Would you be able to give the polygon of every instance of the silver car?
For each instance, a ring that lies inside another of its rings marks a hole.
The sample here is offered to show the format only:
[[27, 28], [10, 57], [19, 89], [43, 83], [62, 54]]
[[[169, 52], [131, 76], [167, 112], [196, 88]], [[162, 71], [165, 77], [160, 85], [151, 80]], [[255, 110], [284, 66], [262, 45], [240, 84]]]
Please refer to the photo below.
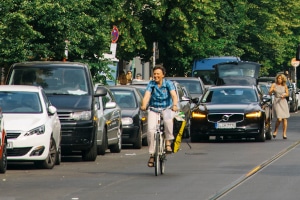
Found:
[[96, 113], [97, 119], [97, 129], [98, 127], [97, 136], [97, 151], [98, 155], [104, 155], [107, 149], [110, 149], [110, 152], [117, 153], [121, 152], [122, 141], [121, 138], [122, 132], [121, 115], [121, 111], [120, 107], [116, 103], [114, 97], [111, 92], [110, 89], [105, 86], [101, 85], [95, 85], [95, 94], [102, 94], [98, 97], [96, 97], [95, 104]]

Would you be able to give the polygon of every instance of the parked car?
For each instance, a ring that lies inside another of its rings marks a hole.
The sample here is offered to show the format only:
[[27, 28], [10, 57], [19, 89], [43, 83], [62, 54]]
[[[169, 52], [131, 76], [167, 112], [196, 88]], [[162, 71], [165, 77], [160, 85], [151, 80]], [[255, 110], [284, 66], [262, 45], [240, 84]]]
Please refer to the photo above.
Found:
[[53, 105], [57, 108], [57, 112], [61, 122], [62, 138], [61, 144], [62, 150], [62, 154], [65, 156], [79, 154], [82, 158], [83, 161], [95, 161], [97, 157], [97, 137], [101, 134], [98, 130], [96, 118], [96, 113], [94, 108], [95, 102], [94, 86], [91, 73], [87, 64], [75, 62], [45, 61], [35, 61], [31, 62], [15, 63], [10, 67], [6, 81], [6, 85], [35, 85], [42, 86], [47, 96]]
[[122, 110], [122, 144], [132, 144], [134, 148], [138, 149], [142, 148], [142, 145], [147, 145], [147, 111], [141, 111], [140, 109], [142, 100], [142, 96], [138, 89], [131, 87], [127, 85], [120, 86], [113, 86], [109, 87], [118, 105]]
[[122, 148], [122, 138], [121, 108], [117, 104], [111, 91], [107, 86], [99, 85], [95, 85], [95, 94], [97, 95], [95, 103], [96, 103], [96, 107], [97, 125], [100, 134], [97, 135], [97, 151], [98, 155], [104, 155], [107, 149], [110, 149], [110, 153], [120, 153]]
[[177, 82], [183, 86], [188, 90], [192, 97], [193, 98], [193, 102], [198, 103], [202, 96], [205, 91], [205, 86], [203, 82], [200, 77], [166, 77], [166, 79]]
[[267, 139], [271, 139], [271, 126], [270, 121], [267, 121], [267, 112], [268, 106], [264, 107], [265, 103], [270, 101], [270, 98], [260, 96], [255, 86], [223, 85], [225, 86], [211, 86], [203, 96], [198, 107], [192, 111], [191, 126], [191, 142], [208, 141], [210, 136], [217, 136], [218, 139], [232, 139], [253, 138], [257, 141], [263, 142]]
[[4, 126], [4, 121], [2, 111], [0, 108], [0, 173], [5, 173], [7, 169], [7, 137], [6, 132]]
[[55, 108], [47, 98], [42, 88], [37, 86], [5, 85], [0, 85], [0, 99], [3, 115], [5, 122], [5, 127], [7, 134], [7, 155], [8, 161], [22, 161], [26, 162], [31, 161], [39, 168], [52, 169], [55, 164], [60, 164], [61, 160], [61, 125]]
[[[178, 82], [174, 81], [173, 81], [177, 95], [178, 99], [178, 106], [179, 112], [183, 112], [185, 116], [185, 119], [186, 123], [183, 135], [183, 138], [187, 138], [190, 137], [190, 127], [191, 107], [191, 99], [185, 95], [184, 91], [182, 87]], [[130, 86], [138, 88], [140, 92], [144, 95], [147, 85], [149, 81], [142, 81], [136, 84], [134, 83]], [[178, 132], [181, 126], [181, 123], [183, 122], [179, 122], [175, 121], [174, 127], [174, 131]]]

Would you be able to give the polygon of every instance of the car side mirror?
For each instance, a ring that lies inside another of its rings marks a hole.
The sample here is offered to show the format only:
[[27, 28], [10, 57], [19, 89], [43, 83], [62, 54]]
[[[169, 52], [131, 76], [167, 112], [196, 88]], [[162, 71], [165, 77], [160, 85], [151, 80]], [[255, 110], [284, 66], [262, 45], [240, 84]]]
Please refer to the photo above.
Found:
[[54, 115], [57, 111], [56, 107], [55, 107], [51, 105], [48, 107], [48, 114], [53, 115]]
[[109, 109], [116, 108], [116, 104], [117, 106], [116, 102], [107, 102], [105, 106], [105, 109]]
[[186, 96], [182, 96], [181, 101], [190, 101], [191, 99], [190, 98]]

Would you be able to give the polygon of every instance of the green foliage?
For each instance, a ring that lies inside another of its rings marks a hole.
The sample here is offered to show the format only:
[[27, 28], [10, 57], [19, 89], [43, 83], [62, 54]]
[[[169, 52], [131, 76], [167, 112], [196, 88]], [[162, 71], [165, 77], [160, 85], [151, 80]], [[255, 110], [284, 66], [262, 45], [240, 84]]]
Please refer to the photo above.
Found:
[[99, 60], [94, 56], [109, 53], [111, 38], [111, 31], [113, 24], [119, 28], [119, 39], [117, 43], [117, 56], [119, 60], [130, 60], [135, 56], [140, 56], [145, 61], [150, 61], [153, 54], [152, 43], [158, 41], [159, 58], [155, 63], [162, 63], [167, 69], [168, 75], [175, 75], [182, 76], [190, 73], [193, 60], [197, 58], [226, 55], [239, 56], [243, 60], [255, 61], [264, 65], [260, 73], [265, 76], [271, 75], [290, 67], [290, 61], [295, 55], [296, 48], [300, 42], [300, 2], [287, 0], [270, 1], [266, 0], [217, 0], [213, 1], [205, 0], [116, 0], [15, 0], [1, 0], [0, 5], [1, 10], [0, 15], [0, 64], [6, 70], [12, 63], [28, 60], [62, 60], [68, 39], [68, 61], [89, 62], [95, 81], [99, 82], [105, 80], [99, 71], [109, 75], [109, 69], [106, 61]]

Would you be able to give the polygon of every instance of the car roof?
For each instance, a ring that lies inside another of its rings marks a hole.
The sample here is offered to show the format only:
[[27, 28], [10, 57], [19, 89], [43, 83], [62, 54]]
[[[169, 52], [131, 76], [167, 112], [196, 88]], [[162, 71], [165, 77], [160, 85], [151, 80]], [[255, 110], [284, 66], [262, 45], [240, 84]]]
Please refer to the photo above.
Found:
[[209, 86], [208, 90], [214, 89], [225, 88], [223, 89], [230, 88], [253, 88], [256, 86], [252, 85], [222, 85], [218, 86], [214, 85], [210, 87]]
[[108, 86], [109, 89], [113, 90], [113, 89], [128, 90], [135, 90], [136, 88], [129, 85], [118, 85], [116, 86]]
[[58, 65], [56, 66], [65, 66], [80, 67], [87, 66], [87, 65], [82, 63], [76, 62], [71, 62], [55, 61], [31, 61], [29, 62], [24, 62], [14, 63], [13, 66], [31, 67], [37, 66], [42, 67], [46, 67]]
[[26, 85], [0, 85], [0, 91], [16, 91], [33, 92], [38, 92], [43, 89], [41, 88], [43, 87], [38, 86]]
[[131, 83], [131, 85], [147, 85], [149, 82], [149, 80], [133, 80]]
[[199, 77], [165, 77], [166, 79], [171, 80], [193, 80], [197, 81], [201, 78]]

